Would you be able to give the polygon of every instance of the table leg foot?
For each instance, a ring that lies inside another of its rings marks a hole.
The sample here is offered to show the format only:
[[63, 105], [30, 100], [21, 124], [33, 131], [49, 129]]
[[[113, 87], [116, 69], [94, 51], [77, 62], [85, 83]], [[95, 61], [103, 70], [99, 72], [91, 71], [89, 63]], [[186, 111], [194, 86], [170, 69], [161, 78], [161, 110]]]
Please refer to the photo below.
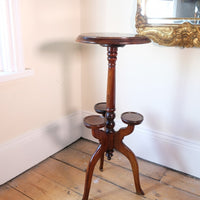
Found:
[[103, 171], [104, 159], [104, 152], [100, 160], [100, 164], [99, 169], [101, 171]]
[[99, 145], [96, 151], [91, 158], [87, 169], [85, 181], [85, 185], [84, 192], [82, 200], [88, 200], [90, 188], [91, 186], [92, 177], [95, 165], [96, 165], [97, 161], [101, 158], [102, 158], [103, 153], [104, 155], [104, 150], [101, 145]]
[[116, 147], [115, 147], [117, 150], [127, 157], [130, 162], [132, 169], [135, 185], [136, 191], [136, 193], [140, 195], [144, 195], [144, 193], [141, 187], [139, 177], [139, 169], [138, 165], [137, 160], [133, 152], [122, 142]]

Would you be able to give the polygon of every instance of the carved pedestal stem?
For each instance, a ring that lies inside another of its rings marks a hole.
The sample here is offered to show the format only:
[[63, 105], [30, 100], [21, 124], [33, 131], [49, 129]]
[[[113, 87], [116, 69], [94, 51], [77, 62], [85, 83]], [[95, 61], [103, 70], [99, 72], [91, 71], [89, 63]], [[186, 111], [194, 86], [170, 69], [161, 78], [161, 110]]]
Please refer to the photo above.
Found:
[[115, 69], [117, 57], [117, 53], [118, 47], [116, 46], [109, 46], [108, 48], [107, 46], [108, 65], [108, 69], [107, 88], [107, 100], [106, 111], [107, 111], [105, 116], [106, 120], [106, 126], [105, 130], [107, 135], [110, 139], [109, 138], [110, 143], [108, 145], [108, 149], [106, 153], [108, 160], [110, 160], [113, 155], [113, 151], [114, 145], [113, 143], [114, 131], [115, 133], [114, 128], [115, 124], [114, 120], [115, 116]]

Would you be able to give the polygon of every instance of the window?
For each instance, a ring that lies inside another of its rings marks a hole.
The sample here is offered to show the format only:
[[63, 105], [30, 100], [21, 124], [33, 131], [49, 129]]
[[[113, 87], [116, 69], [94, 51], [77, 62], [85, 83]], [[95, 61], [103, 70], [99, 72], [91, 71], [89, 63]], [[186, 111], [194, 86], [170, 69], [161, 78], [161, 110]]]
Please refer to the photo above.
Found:
[[0, 82], [3, 81], [25, 76], [29, 74], [30, 74], [31, 71], [25, 69], [23, 61], [22, 46], [21, 35], [19, 11], [19, 5], [18, 0], [0, 0]]

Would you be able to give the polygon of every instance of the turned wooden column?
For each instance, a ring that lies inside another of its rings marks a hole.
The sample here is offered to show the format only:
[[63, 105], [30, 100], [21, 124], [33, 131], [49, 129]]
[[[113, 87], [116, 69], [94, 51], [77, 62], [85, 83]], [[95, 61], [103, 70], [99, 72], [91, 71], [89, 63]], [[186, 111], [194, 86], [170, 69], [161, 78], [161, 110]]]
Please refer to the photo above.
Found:
[[110, 136], [108, 147], [106, 154], [109, 161], [113, 155], [113, 149], [114, 147], [113, 138], [115, 131], [114, 132], [115, 121], [114, 123], [115, 115], [115, 68], [116, 64], [118, 47], [116, 46], [108, 46], [107, 49], [108, 68], [107, 87], [106, 109], [106, 116], [105, 114], [106, 121], [106, 125], [105, 129], [106, 135], [107, 133], [109, 138]]
[[106, 111], [106, 116], [105, 116], [107, 120], [106, 123], [106, 133], [108, 134], [112, 134], [114, 133], [114, 129], [115, 123], [114, 124], [115, 112], [115, 68], [116, 64], [118, 47], [114, 46], [109, 46], [111, 47], [107, 47], [108, 64], [108, 68], [107, 87], [107, 92], [106, 107], [107, 107]]

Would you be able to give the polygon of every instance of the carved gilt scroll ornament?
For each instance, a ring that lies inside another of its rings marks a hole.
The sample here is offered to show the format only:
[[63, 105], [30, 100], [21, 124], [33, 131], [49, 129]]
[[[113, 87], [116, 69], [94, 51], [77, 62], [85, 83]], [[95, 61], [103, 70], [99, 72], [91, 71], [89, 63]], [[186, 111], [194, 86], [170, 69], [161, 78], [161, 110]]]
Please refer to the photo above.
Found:
[[138, 0], [137, 10], [136, 17], [136, 26], [138, 34], [143, 35], [147, 37], [157, 43], [161, 45], [167, 46], [171, 46], [188, 47], [186, 48], [193, 47], [200, 47], [200, 25], [194, 25], [188, 22], [186, 22], [182, 24], [160, 24], [156, 25], [148, 24], [147, 21], [147, 17], [141, 14], [142, 9], [141, 8], [140, 0]]

